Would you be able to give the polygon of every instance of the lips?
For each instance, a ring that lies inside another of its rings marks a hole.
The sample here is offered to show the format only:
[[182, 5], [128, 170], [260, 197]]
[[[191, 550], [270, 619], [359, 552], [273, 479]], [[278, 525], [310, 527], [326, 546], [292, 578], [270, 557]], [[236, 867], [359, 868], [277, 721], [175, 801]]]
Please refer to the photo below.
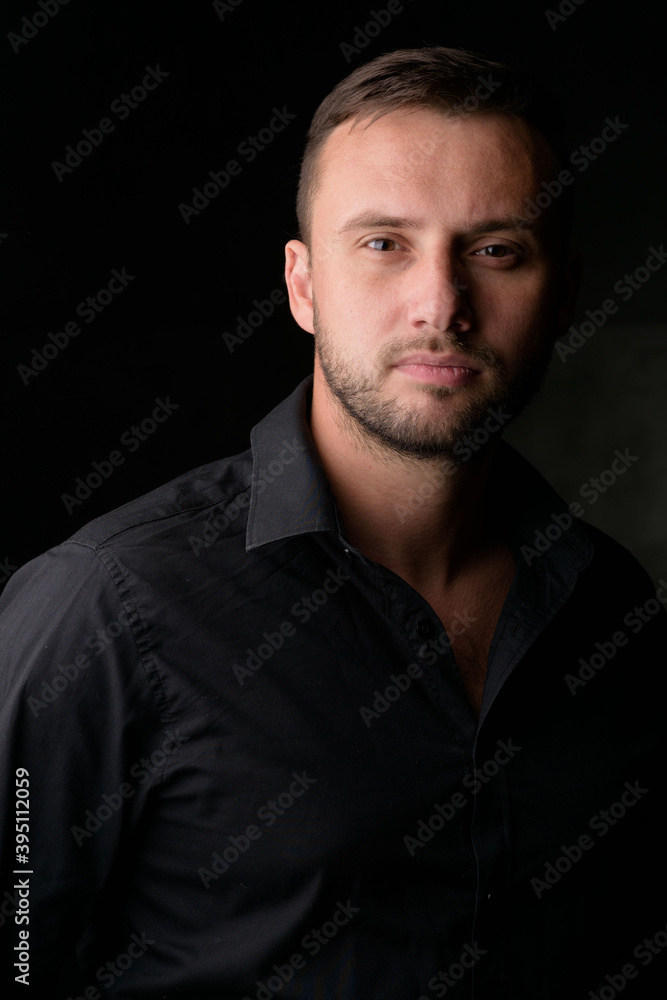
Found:
[[427, 352], [410, 355], [402, 359], [395, 363], [395, 367], [420, 366], [428, 366], [438, 368], [442, 368], [465, 369], [478, 374], [479, 370], [468, 358], [461, 355], [455, 355], [451, 354], [443, 355], [432, 354]]
[[462, 355], [448, 354], [435, 354], [426, 352], [409, 355], [395, 363], [394, 367], [404, 376], [419, 383], [447, 387], [451, 389], [466, 385], [476, 379], [480, 374], [480, 370], [472, 365], [470, 361]]

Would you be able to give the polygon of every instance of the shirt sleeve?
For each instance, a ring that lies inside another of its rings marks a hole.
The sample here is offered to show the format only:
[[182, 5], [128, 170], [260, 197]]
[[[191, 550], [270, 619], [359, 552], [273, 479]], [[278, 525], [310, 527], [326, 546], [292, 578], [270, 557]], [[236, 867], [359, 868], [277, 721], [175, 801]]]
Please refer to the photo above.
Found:
[[109, 908], [110, 887], [129, 876], [122, 869], [120, 853], [124, 837], [138, 822], [149, 790], [131, 779], [132, 766], [156, 737], [161, 722], [146, 669], [146, 653], [137, 646], [138, 615], [119, 594], [118, 582], [92, 548], [71, 541], [44, 554], [14, 574], [0, 600], [0, 760], [2, 819], [0, 830], [0, 979], [3, 996], [26, 996], [25, 985], [30, 984], [34, 995], [67, 996], [76, 983], [77, 969], [90, 963], [91, 929], [112, 918]]

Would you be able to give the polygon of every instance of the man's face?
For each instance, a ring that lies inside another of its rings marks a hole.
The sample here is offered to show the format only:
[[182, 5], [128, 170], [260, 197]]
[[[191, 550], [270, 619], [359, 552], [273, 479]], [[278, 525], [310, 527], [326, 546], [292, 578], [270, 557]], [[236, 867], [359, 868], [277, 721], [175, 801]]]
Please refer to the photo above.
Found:
[[310, 256], [296, 240], [289, 244], [300, 257], [289, 291], [296, 320], [316, 337], [314, 406], [330, 408], [339, 423], [361, 431], [364, 438], [404, 454], [456, 458], [456, 443], [483, 424], [491, 408], [502, 407], [514, 417], [537, 390], [549, 361], [552, 345], [570, 320], [554, 210], [542, 213], [529, 228], [518, 221], [551, 172], [543, 140], [524, 123], [501, 115], [448, 118], [428, 109], [390, 113], [370, 125], [343, 123], [328, 138], [320, 155], [319, 180], [313, 203]]

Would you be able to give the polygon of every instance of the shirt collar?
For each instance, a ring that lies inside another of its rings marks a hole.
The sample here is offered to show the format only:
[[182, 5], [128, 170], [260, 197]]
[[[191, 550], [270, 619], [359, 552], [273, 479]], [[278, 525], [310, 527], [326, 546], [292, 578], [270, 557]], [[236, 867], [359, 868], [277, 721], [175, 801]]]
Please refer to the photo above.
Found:
[[[319, 531], [334, 531], [341, 535], [342, 529], [336, 506], [310, 430], [309, 417], [313, 380], [312, 374], [301, 382], [294, 391], [253, 428], [251, 435], [253, 466], [246, 543], [246, 551], [293, 536]], [[583, 569], [592, 558], [593, 546], [585, 528], [571, 515], [565, 502], [536, 469], [509, 444], [502, 441], [492, 487], [498, 491], [500, 513], [508, 527], [515, 554], [530, 566], [534, 559], [542, 566], [559, 564], [575, 571]]]
[[336, 507], [310, 431], [309, 415], [313, 378], [311, 374], [299, 384], [295, 390], [251, 430], [251, 442], [253, 461], [251, 492], [245, 550], [250, 551], [262, 545], [288, 537], [317, 531], [340, 530]]
[[499, 497], [499, 513], [508, 529], [508, 538], [516, 556], [530, 568], [536, 560], [543, 566], [567, 566], [570, 570], [579, 571], [586, 567], [593, 556], [593, 544], [586, 528], [570, 510], [566, 502], [532, 464], [504, 440], [498, 451], [498, 460], [491, 482]]

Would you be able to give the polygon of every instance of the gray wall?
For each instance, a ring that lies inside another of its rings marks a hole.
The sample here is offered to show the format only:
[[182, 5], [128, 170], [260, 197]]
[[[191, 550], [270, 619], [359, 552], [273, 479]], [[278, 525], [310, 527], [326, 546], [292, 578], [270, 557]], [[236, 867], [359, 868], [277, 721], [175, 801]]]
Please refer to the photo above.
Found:
[[[667, 495], [667, 456], [665, 452], [665, 430], [667, 426], [667, 394], [665, 390], [665, 345], [667, 341], [667, 325], [652, 324], [604, 325], [573, 353], [561, 360], [556, 353], [543, 392], [507, 432], [504, 438], [529, 458], [568, 502], [579, 501], [585, 512], [582, 518], [609, 533], [635, 554], [656, 582], [667, 575], [667, 532], [665, 528], [665, 510]], [[592, 495], [594, 487], [581, 496], [581, 487], [610, 467], [617, 449], [624, 454], [626, 450], [637, 459], [605, 492]], [[583, 311], [573, 325], [578, 328], [585, 317]]]

